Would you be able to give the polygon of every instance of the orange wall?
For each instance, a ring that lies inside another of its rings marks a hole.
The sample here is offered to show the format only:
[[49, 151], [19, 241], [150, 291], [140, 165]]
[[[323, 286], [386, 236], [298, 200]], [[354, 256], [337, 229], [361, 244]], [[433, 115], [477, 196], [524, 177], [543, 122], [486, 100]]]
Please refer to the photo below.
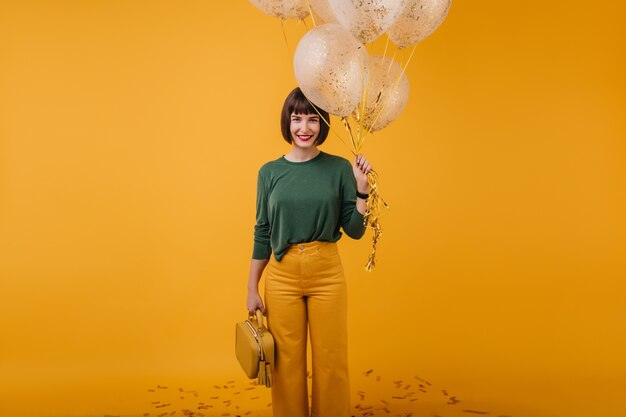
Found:
[[[289, 151], [279, 135], [278, 117], [283, 98], [295, 83], [280, 24], [245, 2], [9, 1], [0, 4], [0, 416], [24, 416], [159, 415], [150, 408], [149, 388], [157, 384], [192, 387], [206, 394], [222, 381], [242, 379], [233, 352], [233, 323], [245, 316], [246, 281], [252, 246], [256, 174], [260, 165]], [[625, 415], [623, 393], [626, 388], [626, 215], [626, 104], [624, 3], [569, 1], [533, 3], [518, 1], [456, 1], [441, 28], [418, 47], [407, 73], [412, 86], [409, 105], [396, 123], [369, 138], [364, 151], [380, 173], [381, 192], [392, 208], [384, 215], [378, 267], [372, 275], [363, 272], [371, 234], [361, 241], [342, 240], [340, 247], [350, 287], [351, 357], [355, 391], [368, 368], [389, 379], [418, 375], [455, 391], [468, 405], [515, 417]], [[305, 28], [291, 22], [286, 29], [292, 51]], [[323, 150], [349, 157], [341, 142], [331, 137]], [[439, 415], [468, 415], [450, 405]]]

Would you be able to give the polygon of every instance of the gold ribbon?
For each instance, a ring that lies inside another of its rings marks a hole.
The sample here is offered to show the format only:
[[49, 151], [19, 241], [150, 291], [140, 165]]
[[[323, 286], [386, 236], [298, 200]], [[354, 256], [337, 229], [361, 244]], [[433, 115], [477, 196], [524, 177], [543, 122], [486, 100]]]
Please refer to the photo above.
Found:
[[367, 201], [366, 211], [364, 215], [364, 225], [372, 229], [373, 230], [372, 245], [372, 249], [365, 267], [367, 272], [371, 272], [376, 264], [376, 254], [377, 244], [382, 234], [382, 229], [379, 220], [381, 213], [383, 207], [389, 210], [389, 207], [379, 194], [378, 190], [377, 177], [378, 175], [376, 171], [372, 170], [367, 175], [370, 188], [370, 192]]

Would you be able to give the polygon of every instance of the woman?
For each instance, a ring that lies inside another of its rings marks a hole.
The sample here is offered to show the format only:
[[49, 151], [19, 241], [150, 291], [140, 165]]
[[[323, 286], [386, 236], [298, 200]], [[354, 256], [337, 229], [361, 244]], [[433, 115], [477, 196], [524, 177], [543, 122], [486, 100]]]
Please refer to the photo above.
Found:
[[[269, 329], [275, 340], [275, 362], [273, 370], [272, 399], [275, 417], [309, 417], [306, 364], [307, 323], [311, 337], [313, 373], [312, 392], [312, 417], [350, 417], [350, 405], [347, 344], [347, 304], [345, 279], [336, 244], [342, 234], [339, 229], [355, 239], [361, 238], [365, 230], [363, 222], [369, 185], [367, 178], [371, 166], [363, 156], [357, 156], [353, 165], [343, 158], [322, 152], [318, 148], [325, 140], [329, 132], [328, 113], [313, 106], [297, 87], [286, 97], [281, 116], [281, 128], [284, 139], [293, 146], [287, 154], [262, 166], [258, 173], [257, 196], [257, 217], [254, 232], [254, 246], [248, 286], [247, 309], [252, 313], [259, 307], [267, 317]], [[258, 283], [266, 266], [265, 307], [258, 291]]]

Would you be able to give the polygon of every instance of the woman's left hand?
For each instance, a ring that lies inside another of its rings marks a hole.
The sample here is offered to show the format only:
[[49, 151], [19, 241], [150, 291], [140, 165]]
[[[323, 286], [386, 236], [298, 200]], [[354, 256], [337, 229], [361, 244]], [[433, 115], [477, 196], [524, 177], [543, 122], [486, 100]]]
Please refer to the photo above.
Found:
[[355, 178], [357, 182], [357, 187], [359, 192], [364, 194], [368, 194], [370, 190], [367, 174], [373, 169], [370, 164], [363, 155], [360, 154], [355, 156], [355, 160], [353, 166], [353, 171]]

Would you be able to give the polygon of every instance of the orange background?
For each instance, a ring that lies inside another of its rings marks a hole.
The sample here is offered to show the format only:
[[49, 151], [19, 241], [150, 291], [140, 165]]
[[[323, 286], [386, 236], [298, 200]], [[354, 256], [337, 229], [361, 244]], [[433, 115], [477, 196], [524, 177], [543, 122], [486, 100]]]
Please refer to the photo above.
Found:
[[[194, 389], [205, 399], [227, 380], [246, 385], [233, 353], [234, 322], [244, 318], [247, 274], [252, 247], [256, 175], [261, 164], [289, 151], [279, 134], [279, 107], [295, 82], [280, 24], [245, 1], [3, 1], [0, 6], [0, 410], [1, 416], [159, 416], [151, 401], [166, 392], [150, 392], [157, 384]], [[412, 94], [407, 107], [396, 123], [368, 138], [364, 151], [380, 174], [381, 192], [392, 208], [384, 215], [378, 267], [372, 275], [363, 271], [371, 234], [359, 242], [343, 238], [340, 244], [350, 290], [350, 349], [354, 391], [366, 387], [370, 400], [392, 393], [391, 380], [422, 378], [462, 399], [450, 406], [440, 394], [410, 404], [425, 415], [468, 415], [464, 408], [517, 417], [626, 415], [626, 282], [626, 103], [624, 2], [456, 0], [442, 28], [418, 46], [408, 71]], [[258, 390], [258, 402], [240, 394], [240, 409], [266, 416], [269, 392]], [[291, 51], [306, 28], [291, 21], [286, 28]], [[331, 136], [322, 149], [349, 158], [349, 152]], [[234, 403], [220, 406], [235, 415]]]

